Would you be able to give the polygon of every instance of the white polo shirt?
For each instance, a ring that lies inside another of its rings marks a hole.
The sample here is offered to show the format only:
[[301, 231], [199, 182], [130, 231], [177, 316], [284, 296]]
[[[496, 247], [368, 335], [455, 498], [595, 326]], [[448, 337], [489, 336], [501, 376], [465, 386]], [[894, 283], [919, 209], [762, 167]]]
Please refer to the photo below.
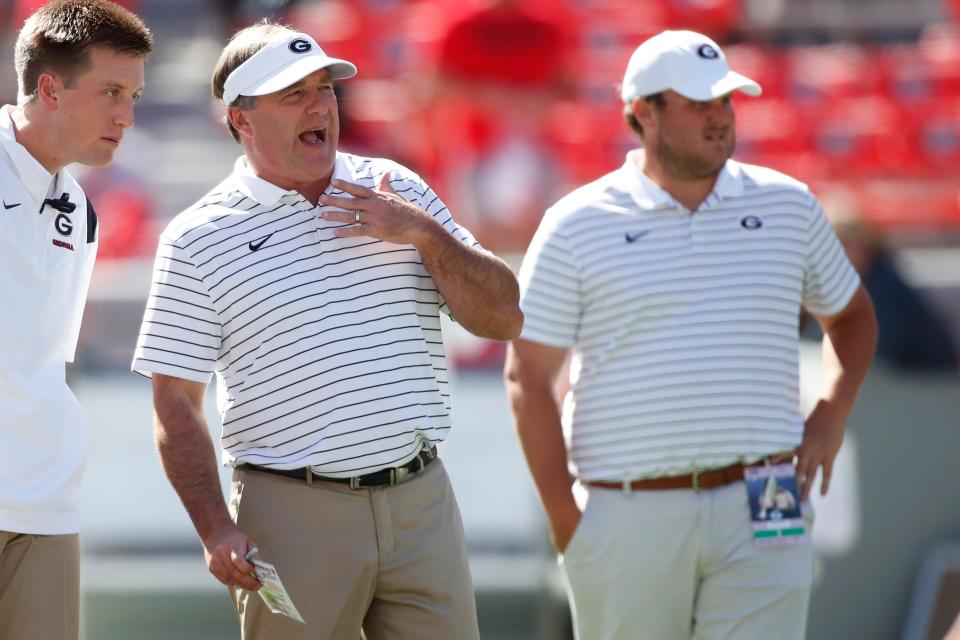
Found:
[[[410, 460], [422, 446], [444, 440], [450, 428], [450, 404], [439, 314], [446, 307], [414, 246], [390, 244], [370, 237], [337, 238], [332, 231], [343, 224], [320, 219], [321, 210], [295, 191], [287, 191], [255, 176], [240, 158], [232, 175], [195, 205], [175, 218], [161, 235], [153, 282], [132, 369], [143, 374], [158, 373], [206, 383], [216, 373], [225, 465], [243, 462], [279, 468], [311, 467], [319, 474], [342, 477], [358, 475]], [[470, 233], [456, 224], [442, 202], [418, 176], [394, 162], [338, 153], [333, 177], [374, 188], [386, 171], [393, 171], [391, 185], [397, 193], [436, 217], [448, 231], [468, 245], [478, 246]], [[343, 195], [330, 186], [327, 194]]]
[[799, 445], [805, 423], [798, 404], [798, 322], [801, 305], [816, 314], [831, 315], [846, 307], [860, 281], [807, 186], [770, 169], [727, 161], [711, 194], [696, 213], [691, 213], [641, 172], [630, 153], [621, 168], [571, 193], [547, 211], [525, 257], [520, 274], [525, 340], [574, 350], [572, 390], [565, 400], [563, 419], [572, 472], [583, 479], [615, 481], [673, 475], [749, 461]]
[[[4, 302], [0, 317], [0, 530], [24, 533], [51, 534], [75, 533], [79, 527], [77, 508], [79, 484], [87, 447], [86, 421], [82, 409], [65, 382], [65, 362], [72, 362], [97, 249], [96, 218], [77, 182], [64, 169], [52, 176], [17, 140], [7, 107], [0, 108], [0, 198], [0, 293]], [[46, 198], [59, 198], [64, 192], [76, 207], [72, 213], [61, 212], [43, 203]]]

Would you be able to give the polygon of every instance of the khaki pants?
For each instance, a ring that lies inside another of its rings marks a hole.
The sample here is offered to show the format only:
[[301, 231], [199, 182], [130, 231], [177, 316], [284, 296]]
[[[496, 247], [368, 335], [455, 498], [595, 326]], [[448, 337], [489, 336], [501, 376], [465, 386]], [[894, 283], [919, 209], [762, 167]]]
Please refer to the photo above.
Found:
[[79, 632], [79, 534], [57, 535], [37, 535], [0, 531], [0, 640], [77, 640]]
[[[813, 575], [813, 547], [809, 539], [791, 546], [759, 549], [753, 545], [745, 483], [697, 492], [690, 490], [639, 491], [627, 494], [620, 490], [589, 488], [584, 515], [561, 560], [568, 587], [578, 638], [587, 640], [801, 640], [805, 633], [810, 588]], [[803, 504], [807, 527], [812, 526], [812, 510]]]
[[306, 624], [269, 612], [258, 593], [232, 589], [245, 640], [360, 640], [362, 628], [367, 640], [479, 640], [475, 600], [470, 575], [460, 514], [442, 461], [436, 460], [419, 476], [393, 487], [353, 490], [342, 484], [316, 481], [312, 484], [254, 470], [235, 470], [231, 494], [231, 514], [239, 526], [257, 543], [260, 558], [274, 565]]

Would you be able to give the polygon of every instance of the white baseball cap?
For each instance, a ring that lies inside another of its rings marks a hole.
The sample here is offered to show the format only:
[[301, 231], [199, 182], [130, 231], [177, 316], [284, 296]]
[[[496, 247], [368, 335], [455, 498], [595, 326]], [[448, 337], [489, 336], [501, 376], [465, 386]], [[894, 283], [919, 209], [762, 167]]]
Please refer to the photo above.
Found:
[[284, 34], [261, 49], [231, 72], [224, 83], [223, 100], [228, 107], [239, 95], [252, 96], [265, 95], [286, 88], [319, 69], [329, 69], [332, 79], [338, 80], [353, 77], [357, 72], [356, 66], [348, 61], [327, 56], [312, 37], [303, 33], [294, 32]]
[[762, 90], [758, 83], [731, 70], [725, 55], [717, 44], [706, 36], [690, 31], [671, 31], [667, 30], [646, 40], [634, 51], [628, 63], [621, 90], [621, 97], [625, 103], [667, 90], [672, 90], [692, 100], [708, 101], [738, 89], [751, 96], [759, 96]]

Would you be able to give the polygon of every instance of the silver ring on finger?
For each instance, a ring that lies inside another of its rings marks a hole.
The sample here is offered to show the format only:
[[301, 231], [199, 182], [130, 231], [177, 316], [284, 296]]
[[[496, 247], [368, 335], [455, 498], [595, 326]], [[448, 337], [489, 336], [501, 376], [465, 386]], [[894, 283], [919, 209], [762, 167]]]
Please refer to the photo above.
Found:
[[355, 211], [355, 223], [357, 224], [361, 224], [361, 209], [360, 211], [359, 209]]

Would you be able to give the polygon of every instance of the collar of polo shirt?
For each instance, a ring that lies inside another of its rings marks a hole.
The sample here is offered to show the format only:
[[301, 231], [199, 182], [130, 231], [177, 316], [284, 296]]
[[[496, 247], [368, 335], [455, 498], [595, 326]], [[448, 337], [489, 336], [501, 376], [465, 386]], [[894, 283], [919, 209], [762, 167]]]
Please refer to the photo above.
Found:
[[51, 183], [55, 193], [57, 188], [63, 186], [62, 171], [52, 175], [16, 138], [15, 129], [10, 114], [11, 106], [0, 108], [0, 145], [15, 165], [21, 181], [30, 194], [40, 202], [51, 192]]
[[303, 33], [294, 32], [272, 41], [231, 72], [224, 84], [223, 101], [228, 107], [240, 96], [256, 96], [269, 94], [284, 89], [310, 74], [322, 69], [328, 69], [332, 79], [339, 80], [353, 77], [357, 72], [356, 66], [348, 61], [327, 56], [312, 37]]
[[[245, 156], [241, 156], [235, 161], [233, 175], [239, 183], [239, 190], [245, 195], [261, 205], [272, 206], [279, 202], [284, 196], [293, 195], [303, 201], [303, 196], [296, 191], [278, 186], [256, 175], [251, 168]], [[347, 165], [341, 152], [337, 151], [332, 179], [348, 182], [356, 182], [357, 176]], [[330, 194], [333, 189], [329, 184], [325, 193]]]
[[[676, 203], [674, 198], [665, 190], [640, 170], [638, 154], [645, 153], [641, 150], [633, 150], [627, 153], [626, 161], [620, 169], [628, 175], [627, 182], [632, 199], [643, 209], [653, 209], [663, 205]], [[718, 174], [716, 182], [712, 191], [722, 198], [729, 198], [741, 196], [744, 190], [743, 177], [739, 164], [728, 160], [721, 169]]]

